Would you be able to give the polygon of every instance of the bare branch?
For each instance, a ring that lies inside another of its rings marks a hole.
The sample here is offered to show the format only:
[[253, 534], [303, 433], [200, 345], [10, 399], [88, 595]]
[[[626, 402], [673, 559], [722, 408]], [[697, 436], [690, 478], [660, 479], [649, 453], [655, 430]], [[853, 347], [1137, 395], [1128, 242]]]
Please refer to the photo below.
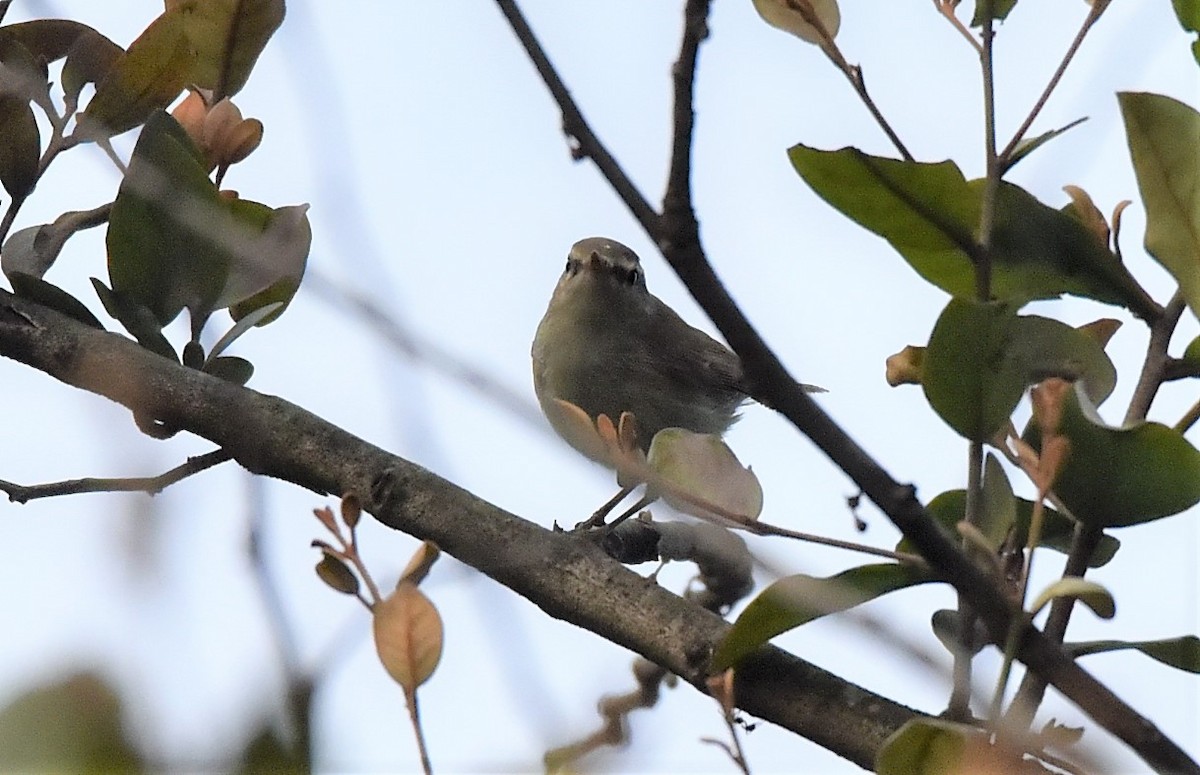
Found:
[[186, 462], [159, 475], [151, 477], [123, 478], [84, 478], [37, 485], [24, 486], [0, 480], [0, 491], [7, 493], [11, 502], [24, 503], [34, 499], [73, 494], [97, 492], [144, 492], [150, 495], [156, 495], [169, 486], [188, 477], [231, 459], [231, 455], [224, 450], [219, 449], [199, 456], [189, 457]]

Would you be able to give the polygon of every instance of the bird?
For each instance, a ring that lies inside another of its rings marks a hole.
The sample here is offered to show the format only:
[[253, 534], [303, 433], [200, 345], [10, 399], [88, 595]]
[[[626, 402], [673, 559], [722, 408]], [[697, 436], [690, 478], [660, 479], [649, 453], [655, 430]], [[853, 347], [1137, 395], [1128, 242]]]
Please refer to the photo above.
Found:
[[674, 426], [698, 433], [721, 435], [738, 419], [738, 410], [748, 398], [741, 360], [728, 347], [688, 323], [649, 290], [638, 255], [626, 245], [606, 237], [591, 237], [577, 241], [568, 252], [566, 265], [535, 334], [531, 351], [535, 395], [555, 430], [582, 453], [596, 460], [594, 453], [562, 430], [554, 402], [561, 400], [576, 405], [594, 420], [603, 413], [615, 422], [626, 411], [635, 417], [638, 444], [645, 452], [657, 431]]

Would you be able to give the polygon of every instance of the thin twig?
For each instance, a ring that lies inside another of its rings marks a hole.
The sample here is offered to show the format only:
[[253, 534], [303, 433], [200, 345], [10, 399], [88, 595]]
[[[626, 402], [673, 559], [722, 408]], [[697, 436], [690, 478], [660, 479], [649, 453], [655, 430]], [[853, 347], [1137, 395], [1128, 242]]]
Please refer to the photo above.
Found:
[[1091, 28], [1099, 19], [1109, 4], [1109, 0], [1097, 0], [1090, 4], [1088, 14], [1053, 75], [1023, 122], [1000, 154], [1000, 158], [1006, 165], [1036, 118], [1048, 101]]
[[1197, 401], [1180, 419], [1173, 428], [1180, 433], [1186, 433], [1200, 418], [1200, 401]]
[[84, 478], [37, 485], [24, 486], [0, 480], [0, 490], [8, 494], [10, 502], [25, 503], [33, 499], [73, 494], [97, 492], [145, 492], [150, 495], [156, 495], [169, 486], [183, 479], [231, 459], [230, 454], [221, 448], [202, 455], [188, 458], [186, 462], [162, 474], [151, 477], [123, 478]]
[[683, 34], [678, 57], [672, 68], [673, 94], [673, 125], [670, 163], [660, 223], [661, 233], [656, 241], [663, 254], [670, 253], [674, 246], [665, 238], [698, 242], [698, 226], [693, 208], [691, 184], [691, 160], [694, 130], [694, 82], [700, 44], [708, 35], [707, 20], [712, 0], [688, 0], [684, 12]]
[[903, 158], [908, 161], [914, 161], [913, 157], [872, 99], [867, 89], [861, 66], [852, 65], [847, 61], [820, 17], [808, 3], [799, 3], [794, 0], [786, 0], [788, 7], [800, 14], [806, 23], [816, 29], [821, 39], [819, 46], [830, 60], [849, 81], [866, 108]]
[[976, 38], [957, 16], [955, 10], [958, 4], [957, 0], [932, 0], [935, 6], [941, 15], [947, 19], [950, 23], [978, 53], [982, 53], [982, 47], [980, 43]]
[[573, 143], [571, 150], [574, 159], [591, 158], [622, 201], [649, 234], [656, 233], [659, 216], [616, 160], [595, 135], [535, 36], [514, 0], [496, 0], [497, 4], [562, 112], [563, 131]]

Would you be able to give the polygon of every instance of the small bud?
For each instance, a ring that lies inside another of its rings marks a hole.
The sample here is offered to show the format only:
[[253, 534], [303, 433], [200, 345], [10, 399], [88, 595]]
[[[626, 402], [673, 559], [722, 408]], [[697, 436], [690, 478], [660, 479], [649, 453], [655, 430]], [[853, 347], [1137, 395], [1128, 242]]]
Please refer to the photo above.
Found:
[[362, 512], [362, 506], [361, 501], [357, 495], [353, 493], [347, 493], [343, 498], [341, 502], [341, 509], [342, 521], [347, 527], [353, 530], [360, 521]]
[[909, 345], [899, 352], [888, 357], [885, 364], [885, 378], [889, 386], [896, 387], [903, 384], [921, 384], [922, 370], [925, 348]]
[[313, 510], [314, 515], [330, 532], [337, 533], [337, 528], [334, 515], [330, 508], [328, 506]]

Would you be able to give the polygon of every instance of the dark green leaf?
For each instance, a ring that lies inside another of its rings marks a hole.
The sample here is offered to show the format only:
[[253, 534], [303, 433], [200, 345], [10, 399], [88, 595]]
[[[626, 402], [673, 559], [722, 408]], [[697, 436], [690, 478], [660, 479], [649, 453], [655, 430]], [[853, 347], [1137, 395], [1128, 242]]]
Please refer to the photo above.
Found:
[[1017, 144], [1005, 168], [1007, 170], [1011, 168], [1041, 146], [1087, 120], [1087, 117], [1081, 117], [1061, 127], [1031, 138], [1024, 139]]
[[1011, 485], [1002, 465], [998, 461], [994, 454], [989, 453], [986, 458], [983, 482], [982, 517], [977, 526], [988, 542], [993, 551], [997, 551], [1016, 523], [1016, 502]]
[[209, 360], [204, 366], [204, 371], [234, 384], [245, 385], [253, 375], [254, 367], [248, 360], [234, 356], [221, 356]]
[[712, 671], [718, 671], [736, 665], [739, 661], [775, 636], [826, 615], [846, 610], [893, 591], [933, 581], [931, 577], [910, 566], [891, 563], [855, 567], [826, 579], [800, 574], [779, 580], [769, 586], [747, 606], [715, 651], [711, 663]]
[[1154, 94], [1126, 92], [1118, 94], [1139, 189], [1146, 211], [1145, 247], [1148, 252], [1169, 271], [1178, 283], [1193, 314], [1200, 315], [1200, 150], [1200, 115], [1191, 107], [1171, 98]]
[[[1195, 33], [1200, 31], [1200, 0], [1171, 0], [1180, 24], [1185, 31]], [[1192, 43], [1192, 50], [1195, 60], [1200, 64], [1200, 38]]]
[[93, 28], [79, 22], [65, 19], [38, 19], [3, 27], [4, 31], [18, 40], [36, 57], [45, 63], [53, 62], [64, 57], [80, 36], [90, 33], [98, 34]]
[[198, 54], [189, 79], [201, 88], [215, 90], [217, 98], [235, 95], [244, 85], [254, 65], [270, 37], [281, 24], [285, 13], [284, 0], [168, 0], [167, 9], [181, 16], [186, 33]]
[[35, 54], [16, 36], [11, 33], [11, 27], [2, 27], [0, 31], [0, 89], [0, 96], [16, 98], [27, 103], [32, 101], [44, 105], [49, 103], [49, 92], [48, 71], [45, 60]]
[[[797, 171], [821, 197], [859, 224], [885, 238], [923, 278], [955, 296], [975, 298], [975, 263], [983, 254], [974, 236], [979, 222], [983, 181], [967, 182], [953, 162], [930, 164], [873, 157], [851, 147], [827, 153], [797, 144], [788, 153]], [[1118, 259], [1075, 218], [1043, 204], [1016, 186], [1002, 182], [997, 194], [991, 256], [993, 297], [1020, 303], [1067, 293], [1125, 306], [1146, 319], [1155, 316], [1157, 308]]]
[[184, 366], [199, 370], [204, 366], [205, 360], [205, 354], [203, 346], [198, 341], [188, 341], [185, 345], [182, 352], [182, 362]]
[[1183, 355], [1182, 360], [1195, 365], [1200, 365], [1200, 335], [1188, 344]]
[[[935, 635], [945, 648], [952, 653], [958, 653], [963, 650], [961, 617], [958, 611], [946, 609], [939, 609], [931, 617], [931, 627]], [[974, 626], [970, 641], [966, 645], [966, 653], [973, 656], [978, 653], [990, 642], [986, 626], [978, 617], [972, 617]]]
[[84, 304], [62, 289], [35, 276], [19, 272], [15, 272], [8, 275], [15, 294], [21, 297], [29, 299], [56, 310], [86, 325], [103, 331], [104, 327]]
[[228, 211], [221, 203], [216, 188], [198, 158], [199, 152], [175, 120], [161, 111], [146, 122], [111, 211], [107, 236], [109, 275], [114, 290], [138, 301], [153, 313], [161, 327], [167, 325], [185, 306], [198, 315], [212, 310], [228, 275], [229, 256], [215, 241], [220, 234], [218, 214]]
[[89, 29], [77, 38], [67, 53], [62, 72], [62, 86], [66, 103], [70, 106], [77, 105], [78, 98], [85, 85], [89, 83], [98, 84], [108, 76], [115, 64], [125, 53], [122, 48], [100, 33]]
[[237, 321], [262, 308], [278, 303], [279, 307], [254, 325], [265, 326], [282, 315], [297, 291], [304, 273], [312, 238], [311, 229], [306, 213], [308, 205], [280, 207], [268, 213], [264, 232], [239, 251], [241, 258], [234, 263], [230, 279], [221, 298], [229, 301], [231, 317]]
[[[1105, 425], [1078, 387], [1066, 393], [1059, 432], [1070, 441], [1070, 453], [1054, 485], [1054, 490], [1069, 510], [1082, 522], [1098, 527], [1116, 527], [1134, 525], [1179, 513], [1200, 502], [1200, 453], [1177, 431], [1159, 423], [1145, 422], [1122, 428]], [[1033, 446], [1040, 449], [1040, 431], [1032, 422], [1024, 434]]]
[[989, 16], [994, 20], [1005, 20], [1018, 0], [990, 0], [990, 15], [988, 11], [989, 0], [976, 0], [975, 9], [970, 25], [974, 27], [980, 27]]
[[148, 27], [112, 65], [111, 69], [97, 87], [95, 95], [78, 121], [76, 134], [84, 139], [97, 140], [120, 134], [145, 122], [156, 112], [168, 106], [183, 90], [195, 60], [195, 53], [185, 31], [182, 17], [177, 13], [165, 12]]
[[978, 441], [990, 439], [1006, 422], [1019, 401], [1026, 386], [1026, 379], [1018, 364], [1009, 354], [1017, 314], [1011, 305], [1000, 303], [983, 304], [955, 298], [946, 306], [934, 327], [923, 361], [922, 384], [927, 399], [934, 410], [948, 425], [965, 438]]
[[1129, 649], [1137, 650], [1164, 664], [1192, 673], [1200, 673], [1200, 639], [1193, 635], [1159, 640], [1134, 642], [1115, 640], [1104, 640], [1070, 643], [1063, 645], [1069, 654], [1078, 656]]
[[13, 199], [22, 199], [30, 193], [37, 182], [40, 151], [40, 134], [31, 105], [27, 100], [16, 96], [5, 95], [0, 98], [0, 182]]
[[[1065, 554], [1069, 552], [1075, 524], [1068, 518], [1052, 508], [1044, 507], [1043, 524], [1039, 546]], [[938, 494], [926, 507], [926, 512], [953, 534], [956, 524], [965, 518], [966, 491], [959, 489]], [[1016, 502], [1016, 527], [1015, 544], [1022, 547], [1026, 545], [1033, 504], [1030, 500], [1018, 498]], [[1088, 564], [1091, 568], [1101, 567], [1110, 561], [1120, 546], [1120, 541], [1105, 533], [1101, 538], [1097, 547], [1089, 559]], [[915, 547], [906, 539], [902, 539], [895, 548], [898, 553], [917, 553]]]
[[111, 290], [96, 278], [90, 278], [99, 298], [109, 315], [118, 321], [144, 348], [175, 361], [179, 363], [179, 357], [162, 333], [161, 328], [154, 316], [147, 308], [135, 299]]

